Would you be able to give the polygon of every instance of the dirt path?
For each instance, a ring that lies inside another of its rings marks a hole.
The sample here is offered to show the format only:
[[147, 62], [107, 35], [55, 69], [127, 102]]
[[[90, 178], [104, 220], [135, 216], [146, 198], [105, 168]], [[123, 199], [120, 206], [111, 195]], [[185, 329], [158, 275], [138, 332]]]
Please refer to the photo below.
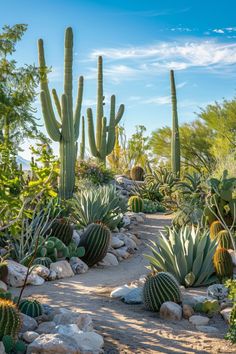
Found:
[[[147, 240], [154, 239], [156, 234], [170, 221], [168, 216], [153, 215], [147, 217], [145, 224], [138, 228], [143, 242], [137, 253], [131, 258], [122, 262], [116, 267], [94, 268], [85, 274], [54, 282], [47, 282], [41, 287], [26, 287], [25, 295], [32, 295], [51, 305], [74, 309], [82, 313], [88, 313], [92, 315], [96, 330], [104, 336], [105, 342], [105, 354], [126, 353], [195, 353], [201, 354], [212, 353], [236, 353], [236, 348], [223, 339], [226, 329], [226, 325], [220, 316], [209, 323], [220, 329], [218, 335], [209, 335], [199, 332], [186, 320], [175, 322], [162, 321], [157, 314], [146, 311], [142, 305], [127, 305], [118, 300], [109, 298], [110, 291], [117, 286], [137, 279], [148, 271], [145, 267], [148, 263], [142, 255], [143, 252], [147, 254], [148, 250], [145, 244]], [[196, 294], [202, 290], [194, 290]]]

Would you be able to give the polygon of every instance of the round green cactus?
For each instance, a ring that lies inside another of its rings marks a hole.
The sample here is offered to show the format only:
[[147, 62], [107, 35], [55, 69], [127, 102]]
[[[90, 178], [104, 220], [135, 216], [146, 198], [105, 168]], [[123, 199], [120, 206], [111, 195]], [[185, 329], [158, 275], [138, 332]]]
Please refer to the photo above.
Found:
[[50, 268], [50, 263], [51, 265], [52, 261], [49, 257], [39, 257], [35, 259], [33, 263], [35, 265], [42, 265], [48, 268]]
[[73, 228], [67, 220], [63, 218], [59, 219], [56, 219], [52, 224], [49, 230], [47, 231], [51, 234], [50, 235], [55, 237], [62, 241], [66, 246], [68, 246], [72, 240], [73, 232]]
[[20, 311], [26, 315], [27, 315], [34, 318], [37, 317], [41, 316], [43, 313], [43, 308], [39, 301], [35, 300], [31, 300], [25, 299], [20, 302], [19, 307]]
[[231, 237], [228, 231], [227, 230], [223, 230], [219, 232], [217, 236], [218, 240], [218, 244], [219, 248], [223, 248], [229, 250], [227, 249], [232, 249], [233, 247]]
[[144, 171], [142, 167], [140, 166], [135, 166], [131, 169], [130, 173], [131, 179], [135, 181], [143, 181], [144, 179]]
[[21, 325], [20, 314], [16, 306], [12, 301], [3, 299], [0, 299], [0, 339], [1, 341], [4, 336], [9, 335], [15, 339], [18, 335], [20, 328]]
[[164, 272], [160, 272], [155, 275], [148, 276], [144, 285], [143, 292], [143, 296], [145, 307], [150, 310], [158, 312], [161, 306], [164, 302], [169, 301], [180, 303], [181, 301], [181, 294], [179, 285], [176, 279], [170, 273]]
[[143, 199], [137, 196], [131, 196], [129, 199], [128, 204], [131, 210], [132, 211], [138, 213], [138, 212], [142, 212], [144, 207]]
[[233, 263], [230, 255], [227, 250], [223, 248], [218, 248], [220, 249], [217, 249], [213, 258], [213, 261], [215, 269], [217, 275], [220, 279], [233, 277], [232, 276], [233, 274]]
[[100, 261], [106, 256], [110, 242], [111, 237], [111, 233], [109, 229], [105, 225], [93, 223], [88, 226], [83, 234], [82, 234], [79, 246], [85, 248], [85, 255], [81, 259], [90, 267], [94, 265]]

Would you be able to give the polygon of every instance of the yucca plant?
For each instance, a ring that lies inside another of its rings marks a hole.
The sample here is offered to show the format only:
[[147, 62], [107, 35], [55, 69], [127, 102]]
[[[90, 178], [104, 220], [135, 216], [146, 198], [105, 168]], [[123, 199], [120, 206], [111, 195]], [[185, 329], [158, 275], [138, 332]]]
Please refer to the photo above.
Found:
[[112, 230], [116, 228], [123, 218], [123, 214], [127, 211], [127, 202], [116, 189], [113, 185], [109, 185], [91, 188], [90, 190], [81, 191], [78, 195], [76, 195], [72, 203], [73, 207], [73, 216], [78, 225], [82, 228], [92, 223], [102, 223]]
[[215, 272], [213, 262], [213, 258], [217, 244], [217, 240], [210, 240], [209, 231], [202, 231], [198, 225], [198, 227], [190, 226], [184, 226], [179, 229], [175, 228], [167, 228], [167, 235], [161, 233], [156, 242], [152, 242], [151, 250], [153, 255], [146, 255], [150, 262], [151, 267], [158, 271], [164, 271], [173, 274], [180, 284], [188, 287], [193, 286], [197, 287], [198, 286], [213, 284], [217, 279], [214, 274]]

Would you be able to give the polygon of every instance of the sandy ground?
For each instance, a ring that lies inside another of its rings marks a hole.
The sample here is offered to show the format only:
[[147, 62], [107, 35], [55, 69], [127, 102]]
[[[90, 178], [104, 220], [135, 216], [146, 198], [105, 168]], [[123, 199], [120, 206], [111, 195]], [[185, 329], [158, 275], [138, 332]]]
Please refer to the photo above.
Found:
[[[196, 353], [200, 354], [213, 353], [236, 353], [236, 347], [223, 339], [228, 327], [220, 316], [211, 320], [210, 323], [219, 329], [219, 334], [206, 334], [199, 332], [186, 320], [171, 322], [161, 320], [157, 314], [145, 310], [142, 305], [127, 305], [118, 300], [109, 298], [110, 291], [116, 287], [137, 279], [148, 271], [145, 267], [148, 263], [142, 254], [149, 252], [146, 244], [149, 240], [154, 239], [158, 233], [170, 220], [168, 216], [154, 215], [148, 215], [144, 224], [137, 228], [143, 242], [138, 251], [133, 257], [120, 263], [117, 267], [95, 268], [91, 269], [85, 274], [53, 282], [48, 282], [39, 287], [26, 287], [24, 295], [32, 295], [51, 305], [70, 308], [83, 313], [91, 314], [94, 320], [94, 325], [97, 331], [105, 337], [105, 353], [109, 354], [122, 353]], [[202, 293], [203, 289], [193, 289], [192, 293]]]

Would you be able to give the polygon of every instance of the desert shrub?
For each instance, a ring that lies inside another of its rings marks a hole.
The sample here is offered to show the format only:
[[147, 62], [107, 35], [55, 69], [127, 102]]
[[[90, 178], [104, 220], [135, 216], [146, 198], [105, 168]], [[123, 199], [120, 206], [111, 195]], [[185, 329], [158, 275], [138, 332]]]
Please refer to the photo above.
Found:
[[97, 185], [102, 185], [107, 184], [113, 180], [114, 176], [113, 172], [105, 167], [104, 164], [99, 164], [94, 162], [90, 160], [86, 161], [79, 161], [77, 168], [77, 176], [79, 180], [85, 180], [93, 182], [91, 183]]
[[165, 211], [165, 207], [159, 202], [158, 201], [154, 201], [147, 199], [143, 199], [144, 206], [143, 207], [143, 212], [146, 213], [150, 213], [163, 212]]
[[147, 199], [152, 201], [155, 202], [159, 202], [163, 200], [163, 196], [160, 191], [158, 187], [154, 184], [148, 183], [145, 182], [145, 183], [138, 185], [138, 184], [133, 187], [132, 194], [137, 195], [143, 199]]
[[209, 231], [207, 230], [202, 231], [199, 227], [184, 226], [179, 229], [175, 228], [168, 228], [165, 234], [161, 233], [156, 242], [150, 247], [153, 254], [152, 256], [145, 256], [149, 259], [151, 267], [158, 271], [164, 271], [173, 274], [180, 284], [187, 286], [195, 286], [208, 285], [213, 283], [217, 280], [213, 263], [213, 258], [217, 244], [217, 240], [210, 240]]
[[84, 190], [77, 194], [72, 202], [73, 213], [73, 217], [78, 226], [82, 228], [92, 223], [102, 223], [109, 227], [111, 230], [117, 227], [123, 218], [123, 214], [127, 211], [127, 202], [121, 194], [117, 192], [115, 187], [111, 185], [106, 185], [104, 186], [94, 187], [89, 190]]

